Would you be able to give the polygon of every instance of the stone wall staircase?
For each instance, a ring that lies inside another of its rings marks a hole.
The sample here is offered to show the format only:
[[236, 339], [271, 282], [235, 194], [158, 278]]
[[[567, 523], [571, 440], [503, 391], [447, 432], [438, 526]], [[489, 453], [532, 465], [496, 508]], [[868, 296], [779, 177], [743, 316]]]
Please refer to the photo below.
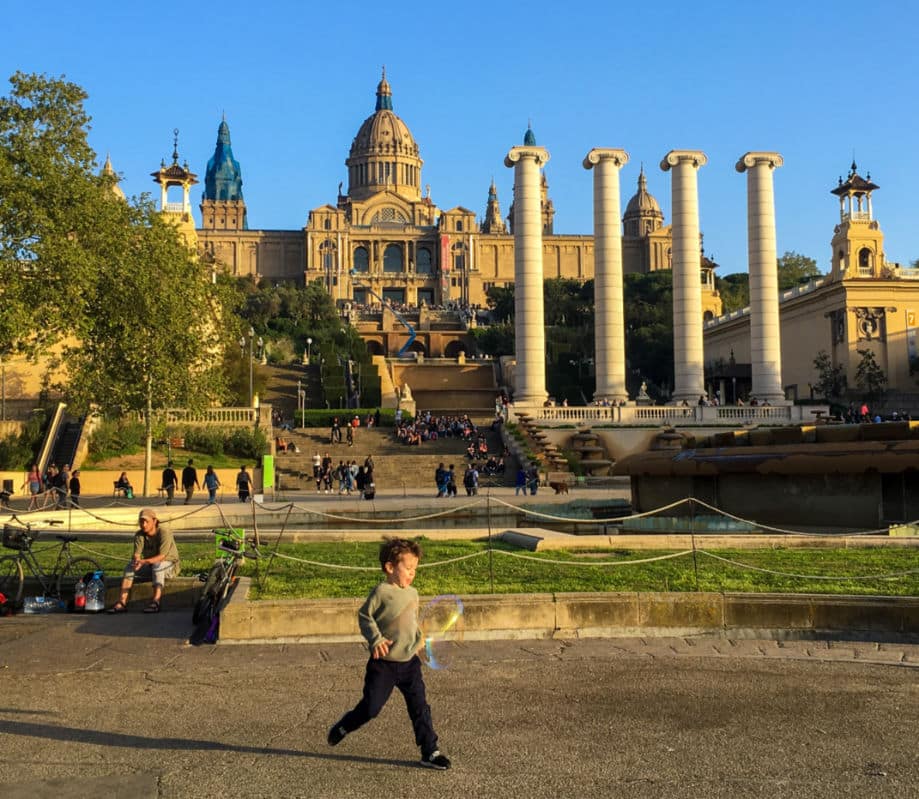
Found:
[[[378, 490], [429, 488], [434, 494], [434, 472], [441, 461], [447, 466], [453, 463], [460, 479], [468, 461], [465, 454], [467, 443], [461, 439], [443, 438], [409, 447], [396, 441], [391, 428], [366, 428], [362, 426], [354, 431], [354, 446], [348, 447], [344, 429], [341, 444], [329, 444], [329, 428], [302, 428], [282, 435], [297, 446], [298, 453], [277, 453], [275, 462], [280, 491], [316, 491], [312, 474], [313, 454], [317, 452], [322, 456], [328, 453], [336, 466], [341, 461], [356, 461], [359, 467], [369, 455], [374, 459], [374, 481]], [[476, 425], [485, 433], [490, 452], [500, 454], [503, 449], [499, 433], [489, 430], [490, 420], [474, 419]], [[494, 484], [513, 485], [516, 464], [508, 464], [504, 475], [492, 479]]]

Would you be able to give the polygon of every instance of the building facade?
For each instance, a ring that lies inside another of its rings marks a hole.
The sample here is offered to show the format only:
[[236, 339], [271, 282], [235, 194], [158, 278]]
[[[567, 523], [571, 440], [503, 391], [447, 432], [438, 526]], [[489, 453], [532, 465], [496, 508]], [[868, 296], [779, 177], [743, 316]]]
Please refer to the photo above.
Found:
[[[884, 251], [884, 236], [873, 209], [872, 193], [879, 188], [868, 176], [862, 179], [854, 162], [846, 178], [830, 191], [840, 200], [840, 219], [831, 237], [831, 272], [805, 285], [781, 293], [779, 302], [782, 382], [787, 400], [812, 398], [818, 378], [813, 359], [824, 350], [834, 366], [841, 366], [850, 388], [856, 388], [856, 372], [865, 352], [869, 350], [887, 377], [889, 390], [915, 393], [919, 384], [919, 345], [917, 341], [917, 318], [919, 311], [919, 270], [887, 261]], [[726, 402], [735, 402], [735, 395], [743, 397], [751, 360], [750, 307], [707, 322], [704, 329], [706, 373], [710, 389], [721, 394]], [[739, 374], [742, 387], [736, 388]]]
[[[209, 161], [201, 207], [202, 223], [197, 232], [199, 251], [230, 274], [274, 281], [321, 282], [339, 304], [370, 308], [386, 303], [398, 308], [486, 306], [488, 288], [514, 283], [513, 202], [505, 222], [494, 181], [490, 185], [481, 222], [474, 211], [459, 205], [443, 210], [432, 201], [430, 187], [423, 185], [421, 151], [406, 123], [394, 113], [392, 90], [385, 73], [377, 86], [374, 112], [361, 124], [346, 157], [347, 187], [342, 183], [335, 201], [312, 209], [303, 230], [249, 230], [240, 166], [233, 156], [228, 124], [221, 121], [214, 157]], [[623, 265], [625, 274], [670, 269], [670, 233], [656, 200], [648, 192], [643, 170], [624, 216]], [[545, 278], [593, 279], [594, 272], [594, 244], [592, 235], [563, 235], [554, 233], [554, 207], [544, 172], [540, 184]], [[719, 316], [721, 304], [714, 287], [714, 263], [703, 258], [702, 277], [705, 317]]]

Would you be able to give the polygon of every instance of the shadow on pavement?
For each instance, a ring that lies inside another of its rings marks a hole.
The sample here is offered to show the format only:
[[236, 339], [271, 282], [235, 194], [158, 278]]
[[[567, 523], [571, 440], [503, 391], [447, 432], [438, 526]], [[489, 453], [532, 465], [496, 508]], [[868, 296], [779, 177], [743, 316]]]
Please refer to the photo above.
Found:
[[[103, 746], [153, 750], [208, 751], [221, 751], [260, 755], [302, 757], [339, 762], [349, 762], [373, 765], [385, 765], [401, 768], [422, 768], [415, 760], [402, 760], [333, 753], [324, 753], [259, 746], [252, 746], [199, 739], [153, 737], [46, 724], [13, 720], [3, 723], [5, 734], [49, 739], [67, 742], [79, 741], [82, 746], [87, 744]], [[31, 711], [14, 711], [20, 713]]]

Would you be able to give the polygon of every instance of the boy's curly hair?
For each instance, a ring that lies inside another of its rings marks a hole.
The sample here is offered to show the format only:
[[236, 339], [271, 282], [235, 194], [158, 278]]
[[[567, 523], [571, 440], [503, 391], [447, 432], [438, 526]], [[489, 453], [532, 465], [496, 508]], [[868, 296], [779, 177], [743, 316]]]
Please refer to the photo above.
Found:
[[417, 542], [411, 540], [398, 538], [387, 538], [381, 546], [379, 554], [379, 558], [381, 566], [385, 572], [385, 566], [388, 562], [396, 566], [405, 553], [409, 553], [420, 559], [422, 556], [422, 552], [421, 548]]

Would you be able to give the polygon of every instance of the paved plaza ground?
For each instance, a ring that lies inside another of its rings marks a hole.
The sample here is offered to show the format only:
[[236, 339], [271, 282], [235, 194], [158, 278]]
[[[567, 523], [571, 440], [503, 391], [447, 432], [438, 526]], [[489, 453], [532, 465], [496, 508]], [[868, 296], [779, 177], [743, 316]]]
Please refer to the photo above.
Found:
[[365, 654], [357, 644], [187, 646], [188, 613], [172, 612], [158, 615], [18, 617], [0, 620], [0, 794], [4, 799], [70, 796], [152, 797], [538, 797], [919, 797], [919, 642], [774, 641], [708, 638], [469, 642], [457, 644], [449, 670], [425, 673], [436, 725], [455, 768], [445, 773], [420, 769], [402, 699], [395, 696], [379, 718], [332, 750], [324, 741], [328, 726], [359, 697]]

